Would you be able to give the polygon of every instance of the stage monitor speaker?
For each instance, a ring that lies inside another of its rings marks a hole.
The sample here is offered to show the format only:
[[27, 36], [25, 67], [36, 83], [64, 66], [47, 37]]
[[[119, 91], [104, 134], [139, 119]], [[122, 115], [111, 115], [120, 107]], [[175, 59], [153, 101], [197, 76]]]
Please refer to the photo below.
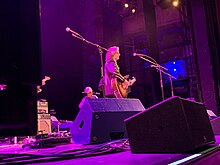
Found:
[[100, 98], [98, 99], [87, 99], [82, 107], [79, 112], [75, 120], [71, 129], [71, 133], [72, 137], [74, 143], [79, 144], [96, 144], [106, 142], [113, 140], [127, 137], [126, 129], [125, 128], [124, 119], [125, 119], [145, 109], [144, 107], [138, 99], [127, 99], [105, 98]]
[[220, 135], [220, 117], [216, 117], [218, 118], [215, 118], [211, 120], [211, 124], [213, 131], [215, 135]]
[[204, 104], [187, 100], [176, 96], [174, 96], [163, 101], [143, 111], [137, 115], [131, 117], [125, 120], [125, 123], [128, 135], [130, 145], [132, 153], [183, 153], [194, 150], [201, 147], [215, 142], [215, 138], [212, 129], [206, 109]]

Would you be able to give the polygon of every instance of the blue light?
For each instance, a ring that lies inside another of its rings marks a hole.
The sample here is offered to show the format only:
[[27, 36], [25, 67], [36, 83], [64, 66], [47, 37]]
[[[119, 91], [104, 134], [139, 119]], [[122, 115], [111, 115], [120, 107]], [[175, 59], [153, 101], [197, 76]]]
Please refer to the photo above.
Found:
[[[176, 80], [180, 80], [185, 79], [188, 77], [186, 68], [186, 64], [185, 60], [174, 60], [176, 61], [172, 61], [162, 64], [161, 65], [168, 69], [168, 73], [177, 78]], [[164, 74], [163, 73], [164, 82], [169, 82], [169, 77]], [[173, 80], [175, 80], [174, 78]]]

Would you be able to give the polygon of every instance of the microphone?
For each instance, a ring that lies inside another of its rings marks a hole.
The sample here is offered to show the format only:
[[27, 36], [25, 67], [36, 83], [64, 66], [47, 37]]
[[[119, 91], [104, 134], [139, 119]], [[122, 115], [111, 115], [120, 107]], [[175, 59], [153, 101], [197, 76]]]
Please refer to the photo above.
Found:
[[146, 55], [135, 53], [133, 53], [133, 56], [141, 56], [141, 57]]
[[150, 67], [155, 67], [156, 68], [160, 66], [156, 65], [150, 65]]
[[75, 35], [79, 35], [79, 34], [68, 27], [66, 27], [66, 32], [70, 32]]
[[[99, 95], [101, 94], [98, 92], [92, 92], [92, 94]], [[84, 94], [88, 94], [86, 92], [82, 92]]]

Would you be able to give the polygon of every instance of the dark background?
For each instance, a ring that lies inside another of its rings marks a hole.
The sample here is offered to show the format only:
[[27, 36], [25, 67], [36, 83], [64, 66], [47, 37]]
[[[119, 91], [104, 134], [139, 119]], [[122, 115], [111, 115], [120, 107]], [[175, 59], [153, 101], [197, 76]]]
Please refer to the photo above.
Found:
[[0, 30], [0, 84], [8, 85], [6, 89], [0, 91], [0, 136], [23, 135], [35, 135], [37, 131], [37, 113], [36, 90], [36, 85], [41, 83], [41, 58], [40, 49], [41, 45], [40, 42], [40, 27], [39, 4], [38, 0], [5, 0], [0, 2], [0, 22], [1, 20]]
[[47, 81], [39, 98], [47, 99], [49, 103], [49, 109], [55, 109], [56, 112], [59, 119], [63, 119], [73, 120], [78, 111], [78, 105], [81, 99], [83, 90], [82, 83], [83, 77], [82, 50], [82, 42], [78, 40], [71, 36], [71, 34], [66, 32], [66, 27], [74, 28], [74, 30], [80, 33], [81, 31], [81, 21], [80, 17], [81, 13], [80, 6], [81, 8], [80, 1], [64, 0], [42, 0], [41, 3], [41, 28], [42, 50], [42, 75], [46, 75], [51, 77], [51, 80]]

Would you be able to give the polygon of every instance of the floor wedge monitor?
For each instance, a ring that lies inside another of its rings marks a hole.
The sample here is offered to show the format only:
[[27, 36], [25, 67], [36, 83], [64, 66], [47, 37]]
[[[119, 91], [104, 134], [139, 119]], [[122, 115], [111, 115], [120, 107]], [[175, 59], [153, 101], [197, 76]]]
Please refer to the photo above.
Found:
[[96, 144], [110, 141], [127, 137], [124, 121], [127, 118], [145, 109], [144, 107], [138, 99], [127, 99], [105, 98], [100, 98], [98, 99], [87, 99], [82, 107], [79, 112], [75, 120], [71, 129], [71, 133], [73, 142], [77, 144]]
[[183, 153], [188, 152], [215, 142], [214, 136], [207, 112], [204, 104], [187, 100], [176, 96], [174, 96], [163, 101], [133, 116], [125, 120], [126, 127], [128, 135], [130, 145], [132, 153]]

